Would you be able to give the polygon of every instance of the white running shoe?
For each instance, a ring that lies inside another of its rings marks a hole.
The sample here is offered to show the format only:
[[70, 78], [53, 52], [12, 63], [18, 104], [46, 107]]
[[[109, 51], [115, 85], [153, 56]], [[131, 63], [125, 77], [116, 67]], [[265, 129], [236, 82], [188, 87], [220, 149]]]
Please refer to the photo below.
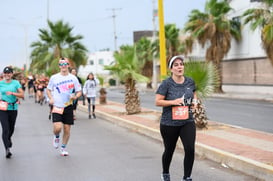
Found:
[[61, 156], [68, 156], [70, 154], [64, 149], [66, 148], [61, 148]]
[[60, 138], [56, 138], [56, 136], [54, 136], [53, 141], [53, 146], [56, 150], [59, 146]]

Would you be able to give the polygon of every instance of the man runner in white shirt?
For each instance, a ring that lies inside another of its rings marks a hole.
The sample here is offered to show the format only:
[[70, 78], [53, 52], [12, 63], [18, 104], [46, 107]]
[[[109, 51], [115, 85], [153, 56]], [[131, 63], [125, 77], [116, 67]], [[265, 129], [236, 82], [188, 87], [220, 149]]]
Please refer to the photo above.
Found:
[[[53, 105], [52, 113], [53, 129], [54, 137], [53, 141], [53, 145], [56, 149], [59, 147], [60, 139], [60, 134], [63, 128], [63, 133], [61, 149], [61, 156], [68, 156], [68, 152], [66, 150], [66, 146], [68, 142], [70, 135], [70, 127], [74, 124], [73, 113], [73, 108], [72, 104], [74, 100], [78, 99], [81, 95], [81, 86], [77, 78], [73, 75], [69, 73], [69, 60], [66, 58], [61, 58], [59, 61], [60, 72], [51, 76], [47, 88], [47, 93], [49, 100], [49, 104]], [[74, 88], [76, 93], [72, 93]]]

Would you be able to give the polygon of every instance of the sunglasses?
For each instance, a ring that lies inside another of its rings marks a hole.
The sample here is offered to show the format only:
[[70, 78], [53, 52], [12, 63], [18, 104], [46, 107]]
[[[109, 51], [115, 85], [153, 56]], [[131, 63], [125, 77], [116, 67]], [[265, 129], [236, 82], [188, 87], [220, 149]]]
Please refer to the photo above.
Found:
[[59, 66], [65, 66], [69, 65], [69, 63], [59, 63]]

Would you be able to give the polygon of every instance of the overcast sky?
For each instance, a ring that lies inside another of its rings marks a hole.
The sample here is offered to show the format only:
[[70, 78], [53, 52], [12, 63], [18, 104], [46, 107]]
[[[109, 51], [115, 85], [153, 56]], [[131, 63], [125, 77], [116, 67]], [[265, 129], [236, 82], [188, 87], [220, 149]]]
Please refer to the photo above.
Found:
[[[38, 28], [48, 29], [46, 22], [47, 17], [54, 22], [61, 20], [73, 27], [72, 35], [81, 35], [85, 37], [81, 42], [88, 48], [89, 52], [93, 52], [103, 49], [109, 48], [114, 51], [114, 37], [113, 12], [115, 8], [115, 19], [117, 39], [117, 46], [128, 44], [133, 45], [133, 31], [149, 30], [153, 30], [152, 14], [153, 10], [153, 0], [0, 0], [0, 42], [1, 40], [0, 73], [6, 65], [12, 65], [22, 67], [26, 63], [31, 63], [28, 58], [31, 51], [29, 45], [34, 41], [38, 41]], [[175, 23], [180, 30], [186, 21], [191, 10], [196, 9], [204, 10], [205, 0], [163, 0], [164, 8], [164, 17], [165, 23]], [[158, 19], [156, 19], [156, 26], [158, 30]], [[154, 0], [156, 7], [158, 0]]]

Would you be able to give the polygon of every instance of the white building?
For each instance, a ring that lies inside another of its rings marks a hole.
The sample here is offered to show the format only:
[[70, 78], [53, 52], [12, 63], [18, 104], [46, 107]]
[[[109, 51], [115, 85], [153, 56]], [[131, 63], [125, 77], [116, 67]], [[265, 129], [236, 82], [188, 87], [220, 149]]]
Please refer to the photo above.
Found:
[[99, 76], [106, 77], [109, 75], [109, 71], [108, 70], [104, 70], [104, 66], [107, 65], [109, 65], [114, 62], [113, 52], [111, 51], [97, 51], [99, 52], [94, 52], [89, 54], [87, 62], [88, 63], [84, 66], [80, 66], [78, 71], [78, 75], [83, 78], [87, 77], [88, 74], [92, 72], [95, 76]]
[[[266, 53], [262, 47], [261, 36], [261, 30], [262, 29], [258, 28], [253, 32], [248, 24], [244, 26], [244, 19], [241, 18], [241, 16], [246, 10], [254, 8], [263, 8], [264, 3], [261, 3], [261, 0], [230, 0], [229, 2], [231, 7], [233, 8], [229, 15], [230, 20], [232, 18], [241, 22], [242, 28], [242, 40], [239, 42], [237, 42], [233, 39], [231, 43], [231, 48], [228, 53], [224, 58], [222, 62], [222, 67], [223, 87], [224, 91], [234, 91], [249, 92], [253, 93], [257, 92], [262, 93], [268, 93], [272, 94], [273, 90], [273, 67], [267, 57]], [[208, 46], [203, 50], [199, 44], [195, 44], [192, 50], [194, 50], [190, 56], [203, 58], [205, 57], [206, 49]]]
[[[243, 13], [248, 9], [253, 8], [258, 8], [262, 7], [262, 3], [258, 2], [260, 0], [230, 0], [230, 5], [233, 9], [229, 15], [229, 19], [233, 18], [241, 22], [242, 26], [242, 39], [243, 40], [238, 43], [233, 39], [231, 43], [231, 48], [228, 53], [226, 57], [223, 59], [227, 60], [237, 58], [241, 59], [259, 57], [265, 57], [266, 55], [261, 45], [261, 38], [260, 34], [261, 32], [259, 28], [254, 31], [250, 30], [249, 24], [245, 25], [243, 25], [243, 19], [240, 18]], [[205, 57], [206, 49], [208, 46], [204, 49], [202, 49], [200, 45], [196, 44], [195, 43], [191, 56], [198, 57]]]

